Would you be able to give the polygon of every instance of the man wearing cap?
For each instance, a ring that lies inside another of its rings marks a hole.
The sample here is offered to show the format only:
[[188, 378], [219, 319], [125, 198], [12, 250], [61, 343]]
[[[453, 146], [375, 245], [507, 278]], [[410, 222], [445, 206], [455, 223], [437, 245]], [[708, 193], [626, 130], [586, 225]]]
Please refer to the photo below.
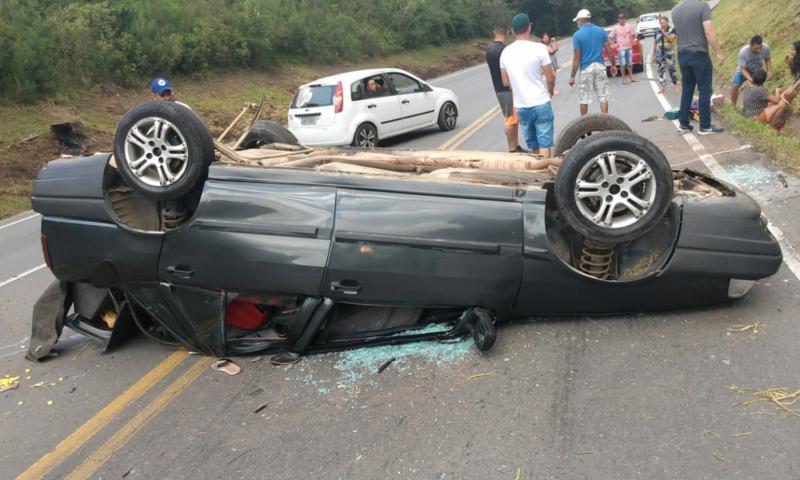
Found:
[[151, 88], [152, 96], [154, 101], [164, 101], [173, 102], [183, 106], [191, 110], [191, 107], [184, 103], [176, 100], [173, 88], [169, 80], [163, 77], [156, 77], [151, 82]]
[[[512, 20], [512, 29], [516, 38], [515, 42], [504, 48], [500, 56], [500, 68], [503, 85], [510, 87], [513, 94], [513, 105], [516, 111], [526, 144], [535, 153], [541, 154], [545, 158], [550, 158], [554, 142], [554, 116], [550, 100], [555, 86], [555, 74], [553, 70], [547, 46], [530, 40], [532, 28], [528, 15], [520, 12]], [[558, 165], [557, 160], [552, 165]]]
[[151, 82], [151, 89], [154, 102], [155, 101], [175, 101], [175, 95], [174, 97], [172, 86], [168, 79], [161, 77], [156, 77]]
[[608, 113], [608, 98], [610, 94], [610, 87], [603, 57], [603, 50], [605, 49], [611, 64], [611, 72], [614, 77], [617, 73], [615, 59], [610, 47], [607, 32], [591, 22], [591, 13], [586, 9], [581, 9], [573, 20], [578, 25], [579, 29], [573, 36], [573, 43], [574, 55], [571, 76], [569, 82], [570, 86], [574, 86], [577, 78], [581, 115], [586, 115], [590, 104], [595, 96], [599, 99], [601, 113]]

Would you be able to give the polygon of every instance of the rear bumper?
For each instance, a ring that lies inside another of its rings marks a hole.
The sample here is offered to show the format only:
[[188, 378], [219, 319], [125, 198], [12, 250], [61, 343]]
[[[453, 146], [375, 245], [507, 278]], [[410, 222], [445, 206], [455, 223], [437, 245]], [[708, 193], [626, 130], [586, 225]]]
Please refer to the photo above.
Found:
[[290, 125], [289, 129], [295, 136], [301, 144], [312, 146], [345, 146], [351, 144], [353, 135], [349, 130], [348, 125], [338, 124], [330, 126], [314, 126], [302, 127]]

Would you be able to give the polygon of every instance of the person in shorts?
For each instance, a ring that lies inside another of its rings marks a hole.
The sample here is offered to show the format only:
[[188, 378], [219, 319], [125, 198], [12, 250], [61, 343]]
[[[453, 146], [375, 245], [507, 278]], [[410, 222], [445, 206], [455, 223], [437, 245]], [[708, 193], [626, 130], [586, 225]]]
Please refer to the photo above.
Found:
[[505, 47], [505, 41], [510, 29], [505, 21], [498, 21], [493, 28], [494, 40], [489, 46], [486, 51], [486, 59], [493, 85], [504, 119], [504, 127], [509, 152], [526, 152], [519, 144], [518, 135], [518, 118], [514, 109], [511, 89], [503, 84], [500, 68], [500, 57]]
[[616, 46], [618, 63], [622, 73], [624, 84], [629, 84], [636, 81], [633, 75], [633, 69], [632, 58], [634, 41], [637, 35], [634, 29], [627, 21], [625, 13], [621, 12], [618, 15], [618, 23], [611, 31], [609, 38]]
[[768, 78], [768, 73], [763, 69], [757, 69], [751, 74], [752, 87], [745, 90], [743, 96], [743, 114], [747, 117], [756, 119], [761, 122], [769, 125], [777, 130], [781, 130], [785, 126], [787, 109], [796, 95], [796, 89], [800, 84], [800, 80], [789, 88], [783, 91], [778, 87], [772, 96], [764, 84]]
[[608, 100], [610, 93], [610, 87], [602, 52], [605, 48], [611, 64], [611, 72], [614, 77], [617, 71], [614, 57], [611, 50], [607, 33], [600, 27], [592, 23], [590, 11], [582, 8], [574, 19], [579, 28], [573, 37], [573, 48], [574, 52], [571, 77], [568, 84], [573, 87], [577, 82], [581, 115], [587, 115], [589, 106], [595, 97], [599, 100], [601, 113], [608, 113]]
[[743, 84], [747, 81], [753, 83], [752, 73], [763, 68], [766, 72], [768, 81], [772, 76], [771, 52], [768, 44], [766, 44], [761, 36], [756, 35], [752, 37], [749, 44], [742, 47], [738, 55], [737, 64], [737, 68], [732, 79], [731, 98], [731, 104], [735, 107], [737, 103], [740, 89]]
[[[519, 13], [512, 20], [512, 29], [517, 40], [505, 48], [500, 57], [500, 66], [503, 83], [514, 92], [513, 101], [527, 146], [535, 153], [539, 154], [546, 159], [550, 159], [554, 142], [554, 117], [551, 100], [555, 84], [555, 77], [547, 47], [541, 43], [530, 41], [532, 26], [527, 14]], [[557, 165], [561, 162], [554, 160], [551, 165]]]

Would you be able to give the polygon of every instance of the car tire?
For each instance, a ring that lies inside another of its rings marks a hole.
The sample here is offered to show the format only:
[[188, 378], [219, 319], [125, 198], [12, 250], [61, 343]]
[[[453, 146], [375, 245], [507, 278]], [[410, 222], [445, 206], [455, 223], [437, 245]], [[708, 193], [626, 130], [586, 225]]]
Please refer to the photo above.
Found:
[[117, 127], [114, 137], [113, 152], [120, 175], [127, 184], [147, 197], [160, 200], [181, 198], [206, 177], [209, 164], [214, 158], [213, 140], [203, 122], [186, 106], [172, 102], [151, 102], [138, 105], [124, 114]]
[[357, 128], [351, 145], [356, 147], [367, 148], [375, 148], [378, 144], [379, 141], [377, 129], [372, 123], [365, 122], [358, 126]]
[[603, 244], [615, 244], [628, 242], [644, 235], [660, 222], [670, 207], [673, 194], [673, 182], [672, 173], [668, 160], [658, 147], [648, 140], [632, 132], [611, 131], [596, 133], [569, 150], [563, 160], [555, 181], [554, 194], [557, 207], [568, 224], [578, 233], [587, 239]]
[[600, 113], [581, 116], [567, 125], [558, 136], [554, 152], [554, 156], [561, 156], [579, 142], [597, 132], [615, 130], [631, 132], [631, 128], [622, 120], [612, 115]]
[[276, 122], [269, 120], [258, 120], [251, 126], [238, 149], [244, 149], [257, 148], [263, 145], [274, 143], [280, 143], [292, 145], [299, 145], [299, 142], [292, 132], [285, 127]]
[[450, 131], [456, 128], [458, 116], [458, 112], [457, 108], [453, 102], [448, 101], [444, 103], [439, 112], [437, 124], [441, 131]]

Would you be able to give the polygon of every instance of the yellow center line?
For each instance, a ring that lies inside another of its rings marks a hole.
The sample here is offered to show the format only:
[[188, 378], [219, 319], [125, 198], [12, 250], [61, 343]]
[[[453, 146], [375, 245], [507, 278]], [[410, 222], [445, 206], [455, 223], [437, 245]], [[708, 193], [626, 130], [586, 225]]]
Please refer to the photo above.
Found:
[[17, 480], [31, 480], [40, 479], [44, 477], [119, 415], [125, 409], [147, 392], [157, 383], [172, 371], [188, 357], [188, 352], [182, 349], [173, 353], [146, 374], [134, 384], [57, 445], [53, 450], [42, 457], [17, 477]]
[[455, 150], [470, 137], [488, 123], [500, 112], [500, 106], [496, 106], [486, 112], [461, 131], [449, 139], [444, 143], [438, 147], [441, 150]]
[[122, 427], [88, 457], [82, 461], [78, 467], [67, 476], [66, 480], [80, 480], [89, 478], [117, 451], [134, 435], [167, 406], [203, 373], [209, 363], [203, 359], [199, 359], [191, 367]]

